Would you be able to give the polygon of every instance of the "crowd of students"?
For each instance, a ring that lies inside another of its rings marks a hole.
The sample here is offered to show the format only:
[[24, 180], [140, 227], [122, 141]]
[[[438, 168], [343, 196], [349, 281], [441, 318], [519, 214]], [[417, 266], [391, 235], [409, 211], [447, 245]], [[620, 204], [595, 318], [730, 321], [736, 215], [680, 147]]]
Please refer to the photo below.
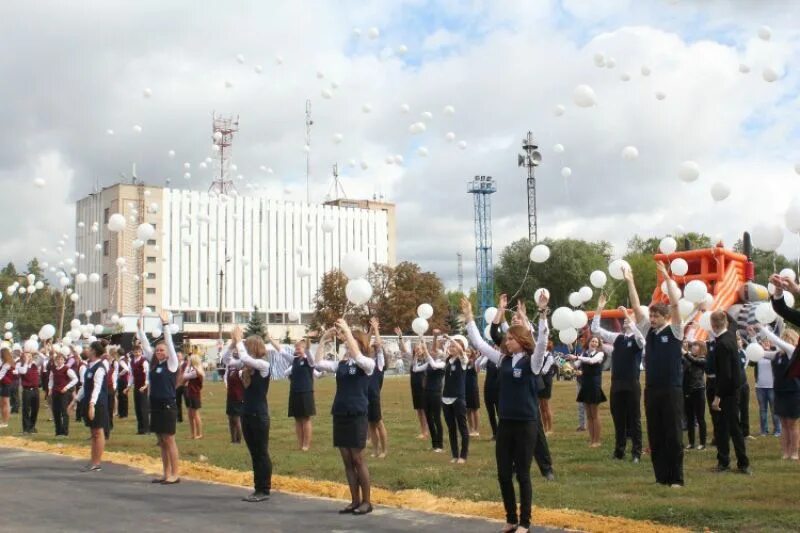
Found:
[[[712, 446], [716, 446], [716, 472], [731, 471], [731, 443], [738, 473], [752, 474], [746, 443], [749, 433], [746, 343], [761, 342], [766, 355], [754, 365], [761, 434], [780, 436], [782, 459], [798, 460], [800, 401], [800, 365], [797, 333], [784, 325], [779, 331], [755, 324], [742, 330], [722, 311], [712, 312], [708, 342], [690, 338], [695, 328], [683, 322], [677, 305], [681, 295], [665, 264], [658, 264], [659, 275], [667, 282], [669, 303], [652, 303], [646, 313], [640, 304], [631, 270], [624, 271], [632, 312], [620, 307], [625, 318], [620, 332], [604, 330], [600, 318], [608, 299], [601, 293], [594, 319], [564, 358], [578, 368], [579, 380], [576, 401], [583, 406], [591, 448], [601, 445], [599, 405], [609, 399], [615, 438], [612, 459], [623, 460], [631, 439], [630, 458], [636, 464], [649, 452], [656, 483], [678, 488], [684, 485], [683, 462], [685, 450], [702, 450], [709, 444], [705, 410], [710, 412]], [[433, 452], [444, 452], [443, 416], [453, 464], [463, 464], [469, 459], [470, 439], [479, 436], [480, 395], [478, 373], [485, 370], [483, 398], [495, 447], [498, 479], [506, 515], [505, 532], [529, 529], [532, 503], [531, 463], [535, 460], [544, 479], [555, 479], [547, 437], [552, 430], [551, 398], [554, 361], [548, 318], [548, 295], [540, 296], [533, 326], [523, 301], [511, 312], [503, 294], [487, 340], [479, 331], [468, 299], [461, 302], [468, 336], [434, 334], [431, 344], [420, 337], [409, 343], [396, 328], [402, 356], [410, 360], [411, 407], [417, 412], [421, 439], [429, 439]], [[333, 445], [339, 449], [352, 500], [341, 512], [357, 515], [371, 513], [370, 477], [365, 450], [368, 439], [373, 444], [372, 458], [388, 456], [388, 436], [382, 413], [381, 394], [386, 363], [378, 320], [372, 319], [368, 331], [352, 329], [343, 317], [322, 334], [315, 354], [304, 340], [287, 347], [254, 335], [245, 339], [238, 326], [222, 352], [231, 443], [245, 441], [252, 460], [254, 492], [244, 500], [256, 503], [270, 498], [272, 471], [269, 449], [270, 418], [267, 399], [271, 373], [270, 356], [289, 364], [286, 375], [290, 381], [288, 417], [294, 418], [298, 449], [307, 453], [312, 443], [312, 419], [316, 414], [314, 381], [327, 373], [336, 377], [336, 392], [332, 403]], [[100, 340], [85, 346], [81, 354], [74, 346], [63, 352], [46, 343], [39, 351], [0, 349], [0, 427], [7, 427], [12, 397], [22, 388], [22, 432], [35, 434], [42, 388], [59, 438], [69, 434], [70, 412], [90, 429], [91, 457], [85, 471], [100, 471], [106, 442], [111, 436], [114, 418], [128, 417], [128, 393], [132, 389], [138, 434], [155, 433], [160, 448], [164, 474], [152, 482], [167, 485], [180, 483], [176, 427], [186, 403], [191, 439], [202, 439], [202, 391], [205, 374], [199, 357], [183, 358], [168, 334], [152, 348], [139, 320], [136, 345], [128, 354]], [[800, 312], [786, 306], [783, 291], [800, 294], [800, 287], [791, 279], [773, 275], [772, 307], [785, 322], [800, 327]], [[643, 370], [647, 448], [643, 444], [640, 374]], [[611, 385], [608, 398], [603, 390], [602, 370], [610, 357]], [[335, 339], [346, 347], [340, 359], [330, 347]], [[513, 479], [515, 475], [519, 489], [519, 506]], [[168, 332], [168, 315], [160, 317]]]

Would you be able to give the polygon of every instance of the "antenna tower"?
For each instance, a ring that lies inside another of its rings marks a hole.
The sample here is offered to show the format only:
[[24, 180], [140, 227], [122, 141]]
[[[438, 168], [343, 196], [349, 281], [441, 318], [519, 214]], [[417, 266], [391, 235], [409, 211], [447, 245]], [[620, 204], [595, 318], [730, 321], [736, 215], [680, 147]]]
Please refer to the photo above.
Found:
[[217, 161], [218, 171], [209, 188], [209, 192], [213, 191], [218, 194], [230, 195], [236, 189], [233, 181], [229, 176], [229, 170], [231, 155], [233, 135], [238, 132], [239, 117], [224, 117], [213, 113], [212, 134], [213, 145], [217, 147], [218, 160]]
[[518, 155], [518, 167], [526, 167], [527, 171], [528, 214], [529, 239], [531, 243], [536, 243], [538, 239], [537, 205], [536, 200], [536, 180], [534, 174], [534, 169], [540, 164], [542, 157], [534, 140], [530, 131], [522, 141], [522, 147], [525, 154]]
[[477, 287], [477, 295], [479, 311], [478, 318], [482, 331], [485, 326], [484, 311], [493, 305], [494, 293], [494, 284], [492, 262], [491, 204], [490, 197], [497, 190], [495, 182], [491, 176], [475, 176], [473, 180], [468, 183], [468, 192], [474, 195], [474, 209], [476, 269]]
[[[328, 192], [327, 196], [329, 200], [336, 200], [340, 199], [340, 192], [341, 194], [341, 198], [347, 198], [347, 196], [340, 179], [338, 173], [338, 164], [335, 163], [333, 166], [333, 181], [330, 186]], [[331, 189], [333, 190], [333, 194], [331, 194]]]

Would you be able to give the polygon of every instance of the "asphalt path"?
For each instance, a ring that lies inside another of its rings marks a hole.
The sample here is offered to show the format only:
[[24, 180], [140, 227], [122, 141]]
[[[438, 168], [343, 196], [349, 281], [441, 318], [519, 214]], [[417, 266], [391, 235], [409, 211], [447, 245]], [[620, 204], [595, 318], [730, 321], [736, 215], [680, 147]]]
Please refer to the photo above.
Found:
[[[240, 501], [251, 491], [244, 488], [187, 480], [175, 485], [165, 486], [150, 483], [151, 476], [123, 465], [104, 463], [102, 472], [80, 473], [84, 462], [67, 457], [0, 447], [0, 497], [2, 513], [0, 531], [7, 532], [152, 532], [259, 531], [273, 533], [307, 531], [335, 532], [339, 533], [435, 531], [439, 533], [498, 532], [503, 524], [479, 519], [463, 518], [376, 506], [373, 513], [363, 516], [340, 515], [336, 512], [347, 503], [329, 499], [298, 496], [274, 492], [269, 501], [255, 504]], [[561, 530], [538, 528], [531, 531], [552, 533]]]

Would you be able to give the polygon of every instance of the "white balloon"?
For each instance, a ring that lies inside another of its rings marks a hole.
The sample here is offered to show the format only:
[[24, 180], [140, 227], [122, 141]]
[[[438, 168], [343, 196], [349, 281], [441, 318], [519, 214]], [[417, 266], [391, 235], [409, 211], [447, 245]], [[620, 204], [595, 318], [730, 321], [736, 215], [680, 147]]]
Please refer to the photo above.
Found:
[[114, 232], [121, 232], [125, 230], [126, 224], [126, 220], [124, 216], [119, 213], [114, 213], [109, 218], [108, 227], [109, 231]]
[[670, 264], [670, 269], [673, 275], [680, 276], [685, 276], [688, 271], [688, 264], [686, 260], [682, 258], [675, 258]]
[[372, 40], [373, 40], [377, 39], [380, 35], [380, 30], [376, 27], [372, 27], [368, 29], [367, 33], [367, 37]]
[[353, 305], [364, 305], [372, 296], [372, 287], [366, 279], [361, 278], [359, 279], [351, 279], [346, 286], [346, 297]]
[[574, 307], [578, 307], [582, 305], [583, 301], [579, 292], [572, 292], [568, 297], [568, 301], [571, 306]]
[[572, 175], [572, 171], [570, 167], [563, 167], [561, 170], [561, 174], [563, 178], [568, 178]]
[[453, 105], [446, 105], [443, 109], [443, 113], [446, 115], [452, 115], [455, 113], [455, 109]]
[[139, 225], [137, 229], [137, 238], [142, 241], [146, 241], [153, 238], [155, 234], [155, 228], [151, 224], [147, 223], [142, 223], [144, 224]]
[[33, 339], [26, 340], [23, 346], [23, 351], [28, 353], [37, 352], [39, 348], [39, 345], [37, 341]]
[[692, 280], [684, 286], [684, 297], [691, 302], [695, 304], [698, 304], [704, 301], [708, 291], [706, 283], [701, 280]]
[[77, 302], [80, 298], [80, 296], [76, 293], [74, 293], [70, 295], [70, 300], [73, 302]]
[[780, 271], [779, 276], [788, 278], [792, 281], [796, 281], [796, 274], [794, 270], [790, 268], [785, 268]]
[[580, 296], [582, 300], [582, 302], [585, 302], [590, 301], [593, 295], [593, 292], [591, 288], [587, 286], [584, 286], [578, 291]]
[[656, 99], [662, 101], [660, 100], [664, 100], [666, 98], [666, 94], [662, 91], [656, 91], [655, 96]]
[[45, 341], [51, 339], [55, 335], [56, 331], [54, 326], [50, 324], [45, 324], [47, 325], [42, 326], [39, 332], [39, 338]]
[[762, 72], [762, 78], [767, 82], [771, 83], [777, 81], [780, 77], [778, 72], [774, 68], [770, 67], [765, 67]]
[[750, 68], [748, 65], [742, 63], [742, 64], [739, 65], [739, 72], [743, 74], [745, 74], [749, 73], [751, 69]]
[[574, 310], [572, 318], [572, 326], [577, 329], [580, 329], [584, 327], [588, 324], [588, 315], [582, 310]]
[[628, 262], [622, 259], [616, 259], [609, 264], [608, 270], [611, 277], [617, 280], [620, 280], [624, 279], [623, 270], [631, 270]]
[[529, 257], [532, 262], [539, 263], [544, 263], [549, 259], [550, 255], [550, 250], [548, 246], [543, 244], [538, 244], [532, 248], [531, 252]]
[[729, 185], [725, 183], [721, 182], [715, 182], [711, 187], [710, 192], [713, 200], [719, 202], [724, 200], [730, 195], [731, 189]]
[[105, 329], [103, 325], [97, 324], [99, 325], [95, 325], [93, 330], [95, 335], [102, 335]]
[[[44, 288], [44, 283], [41, 281], [37, 281], [34, 286], [37, 290], [40, 290]], [[1, 298], [1, 294], [0, 296]]]
[[448, 142], [452, 142], [455, 140], [456, 136], [454, 132], [447, 132], [445, 136], [445, 140]]
[[39, 188], [44, 188], [46, 185], [46, 181], [42, 178], [35, 178], [34, 181], [34, 185]]
[[59, 279], [59, 283], [62, 288], [65, 287], [67, 287], [71, 283], [69, 278], [67, 277], [62, 277], [60, 278]]
[[462, 150], [466, 149], [467, 145], [467, 142], [463, 140], [462, 140], [457, 143], [457, 147]]
[[70, 323], [71, 330], [72, 329], [79, 328], [81, 324], [80, 320], [76, 319], [73, 319]]
[[711, 306], [714, 304], [714, 297], [712, 294], [708, 293], [706, 296], [705, 301], [706, 306], [710, 307]]
[[787, 227], [791, 233], [800, 233], [800, 200], [795, 197], [790, 204], [785, 215], [786, 228]]
[[290, 311], [287, 315], [288, 320], [291, 322], [298, 322], [300, 319], [300, 315], [301, 314], [296, 311]]
[[370, 113], [372, 109], [372, 108], [371, 104], [367, 103], [364, 103], [362, 106], [362, 112], [365, 113]]
[[793, 294], [787, 291], [784, 291], [783, 296], [784, 296], [784, 300], [786, 304], [789, 308], [793, 308], [795, 304], [795, 298]]
[[118, 257], [115, 262], [117, 267], [121, 267], [125, 266], [126, 262], [126, 258], [124, 257]]
[[553, 112], [555, 116], [562, 116], [565, 112], [566, 109], [564, 105], [559, 104], [554, 107], [554, 111]]
[[679, 300], [678, 307], [680, 315], [682, 320], [687, 320], [694, 309], [694, 304], [686, 299], [684, 298]]
[[410, 107], [409, 104], [403, 103], [405, 104], [401, 104], [400, 108], [402, 113], [407, 113], [410, 111]]
[[623, 148], [621, 154], [622, 158], [626, 160], [634, 160], [638, 158], [639, 154], [638, 149], [634, 146], [627, 146]]
[[360, 252], [352, 251], [342, 257], [340, 264], [341, 270], [348, 278], [353, 279], [362, 278], [366, 276], [369, 269], [369, 262], [367, 256]]
[[696, 162], [692, 161], [684, 161], [680, 166], [678, 171], [678, 175], [681, 180], [685, 182], [692, 182], [698, 179], [700, 172], [699, 166]]
[[578, 334], [577, 330], [573, 328], [567, 328], [559, 331], [559, 338], [562, 343], [567, 344], [573, 344], [577, 340]]
[[607, 282], [607, 278], [606, 274], [602, 271], [597, 270], [590, 274], [590, 283], [596, 288], [603, 288]]
[[756, 319], [760, 324], [765, 325], [769, 324], [777, 320], [777, 315], [772, 307], [771, 303], [767, 302], [763, 302], [756, 305], [755, 311], [754, 315]]
[[90, 273], [88, 277], [89, 282], [94, 283], [96, 283], [100, 281], [100, 275], [97, 273]]
[[141, 133], [143, 129], [142, 126], [137, 124], [138, 125], [134, 125], [132, 129], [133, 129], [134, 133]]
[[576, 105], [584, 108], [596, 105], [596, 96], [592, 88], [587, 85], [578, 85], [573, 92], [573, 100]]
[[428, 121], [432, 120], [433, 116], [431, 112], [429, 111], [425, 111], [421, 113], [421, 117], [425, 120]]
[[745, 350], [746, 357], [749, 362], [755, 363], [762, 359], [765, 354], [764, 348], [760, 344], [753, 342], [748, 345]]
[[418, 306], [417, 311], [418, 317], [428, 320], [432, 317], [434, 311], [432, 306], [427, 303], [423, 303]]
[[631, 75], [627, 72], [622, 72], [624, 73], [620, 74], [620, 80], [626, 82], [630, 81], [631, 79]]
[[700, 327], [708, 332], [712, 332], [711, 323], [711, 317], [712, 311], [704, 311], [701, 316], [699, 322]]
[[553, 148], [553, 151], [556, 153], [563, 153], [565, 149], [563, 145], [561, 144], [555, 144]]
[[659, 248], [662, 253], [668, 255], [675, 253], [677, 246], [677, 241], [672, 237], [665, 237], [660, 241]]
[[120, 318], [118, 314], [113, 314], [110, 319], [113, 324], [118, 324], [120, 320]]
[[408, 129], [409, 133], [413, 134], [417, 134], [425, 132], [427, 128], [426, 124], [423, 122], [415, 122], [410, 125]]
[[335, 133], [332, 137], [332, 141], [337, 144], [341, 143], [343, 139], [343, 135], [340, 133]]
[[570, 308], [566, 307], [558, 307], [553, 313], [551, 319], [552, 324], [554, 328], [560, 330], [567, 329], [572, 327], [572, 322], [573, 312]]
[[594, 54], [593, 58], [594, 64], [598, 67], [604, 67], [605, 65], [605, 55], [601, 52], [599, 52]]
[[79, 285], [86, 283], [88, 279], [87, 275], [83, 273], [78, 273], [75, 278], [75, 282], [78, 286]]
[[396, 55], [401, 56], [407, 53], [408, 49], [406, 45], [402, 44], [398, 46], [396, 50]]
[[411, 326], [413, 331], [418, 335], [423, 335], [429, 329], [429, 325], [427, 320], [419, 317], [416, 317], [412, 322]]
[[7, 340], [11, 340], [13, 337], [13, 333], [9, 331], [8, 331], [4, 333], [4, 338]]
[[762, 250], [769, 251], [775, 251], [781, 245], [783, 238], [783, 230], [778, 224], [759, 224], [754, 226], [751, 232], [752, 242], [753, 246]]
[[417, 154], [422, 157], [426, 157], [429, 155], [429, 151], [427, 147], [422, 146], [417, 149]]
[[484, 312], [484, 319], [486, 323], [492, 323], [498, 311], [499, 310], [495, 307], [488, 307]]

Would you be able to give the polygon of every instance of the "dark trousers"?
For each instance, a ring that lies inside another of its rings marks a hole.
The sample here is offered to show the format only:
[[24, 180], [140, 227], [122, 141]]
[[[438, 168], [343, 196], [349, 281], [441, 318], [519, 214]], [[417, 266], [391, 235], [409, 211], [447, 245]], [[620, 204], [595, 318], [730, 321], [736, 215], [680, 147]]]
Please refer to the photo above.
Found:
[[738, 400], [740, 424], [741, 430], [743, 437], [749, 437], [750, 435], [749, 413], [750, 393], [750, 388], [749, 384], [745, 382], [740, 389]]
[[[497, 431], [496, 448], [496, 459], [499, 483], [506, 515], [506, 521], [510, 524], [516, 524], [526, 528], [530, 526], [532, 501], [532, 487], [530, 473], [530, 469], [535, 447], [537, 432], [537, 425], [535, 421], [520, 421], [500, 420]], [[515, 472], [520, 489], [520, 504], [518, 517], [513, 476]]]
[[712, 425], [712, 432], [713, 440], [712, 445], [716, 446], [719, 421], [720, 415], [718, 411], [711, 409], [715, 394], [715, 387], [713, 381], [709, 382], [707, 379], [706, 386], [706, 398]]
[[732, 396], [721, 397], [720, 402], [719, 423], [718, 423], [716, 439], [717, 443], [717, 458], [719, 466], [725, 467], [729, 467], [730, 461], [730, 441], [732, 441], [737, 459], [737, 466], [740, 468], [746, 468], [750, 465], [746, 452], [746, 448], [739, 417], [739, 395], [738, 391]]
[[55, 428], [55, 436], [63, 435], [66, 436], [69, 434], [69, 418], [67, 408], [71, 400], [71, 396], [69, 392], [65, 393], [53, 393], [51, 397], [52, 411]]
[[613, 385], [610, 397], [610, 408], [615, 430], [615, 443], [614, 456], [620, 459], [624, 457], [628, 438], [630, 436], [632, 443], [632, 457], [637, 458], [641, 456], [642, 448], [641, 403], [641, 389], [637, 382], [634, 389], [626, 390], [614, 390]]
[[648, 439], [655, 476], [657, 483], [669, 485], [676, 484], [683, 485], [683, 460], [684, 454], [682, 438], [681, 414], [683, 410], [683, 397], [682, 388], [674, 387], [665, 388], [645, 388], [645, 407], [647, 422]]
[[113, 422], [114, 416], [113, 416], [115, 408], [116, 398], [115, 391], [108, 388], [107, 393], [108, 425], [108, 430], [106, 433], [106, 438], [108, 438], [110, 430], [114, 429], [114, 424]]
[[[82, 422], [83, 412], [83, 403], [77, 403], [75, 409], [75, 422]], [[81, 386], [82, 385], [78, 384], [73, 392], [73, 397], [75, 397], [79, 391]]]
[[11, 385], [11, 389], [9, 398], [10, 406], [10, 413], [14, 414], [19, 412], [20, 406], [20, 398], [19, 391], [20, 387], [19, 385], [19, 381], [15, 378]]
[[497, 420], [498, 418], [498, 404], [499, 392], [496, 387], [484, 387], [484, 402], [488, 415], [488, 417], [493, 437], [496, 437], [498, 424]]
[[[448, 433], [452, 457], [466, 459], [468, 455], [469, 445], [469, 433], [466, 418], [466, 407], [465, 400], [457, 399], [454, 403], [449, 405], [443, 403], [442, 407], [444, 414], [445, 422], [448, 428]], [[461, 448], [459, 452], [458, 436], [459, 432], [461, 437]]]
[[32, 388], [24, 388], [22, 392], [22, 431], [28, 433], [32, 432], [36, 427], [36, 425], [40, 404], [39, 388], [30, 387]]
[[144, 434], [150, 432], [149, 423], [149, 397], [147, 391], [141, 393], [138, 389], [134, 389], [134, 408], [137, 421], [137, 434]]
[[127, 418], [129, 413], [129, 400], [127, 392], [126, 387], [122, 386], [118, 386], [117, 391], [117, 409], [119, 418]]
[[270, 418], [266, 415], [243, 414], [241, 418], [242, 428], [242, 433], [252, 459], [254, 486], [255, 491], [269, 494], [271, 489], [272, 465], [268, 450], [269, 440]]
[[183, 422], [183, 406], [185, 399], [185, 390], [186, 390], [185, 386], [181, 386], [176, 388], [176, 393], [177, 415], [177, 422]]
[[537, 420], [537, 427], [536, 440], [534, 450], [534, 457], [538, 467], [542, 476], [545, 476], [553, 471], [552, 459], [540, 416]]
[[688, 440], [690, 445], [694, 446], [695, 442], [695, 423], [699, 428], [699, 444], [705, 446], [707, 439], [707, 430], [705, 418], [705, 405], [706, 401], [705, 394], [705, 389], [695, 389], [686, 392], [684, 398], [684, 405], [687, 424]]
[[425, 391], [425, 413], [430, 436], [433, 449], [439, 449], [443, 448], [443, 433], [441, 417], [442, 408], [441, 393], [434, 391]]

